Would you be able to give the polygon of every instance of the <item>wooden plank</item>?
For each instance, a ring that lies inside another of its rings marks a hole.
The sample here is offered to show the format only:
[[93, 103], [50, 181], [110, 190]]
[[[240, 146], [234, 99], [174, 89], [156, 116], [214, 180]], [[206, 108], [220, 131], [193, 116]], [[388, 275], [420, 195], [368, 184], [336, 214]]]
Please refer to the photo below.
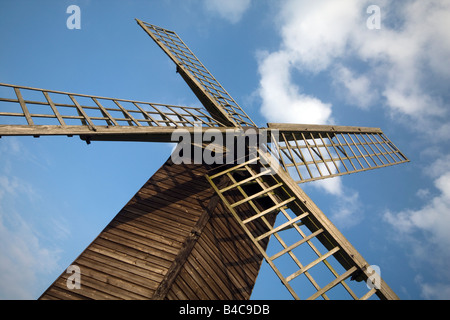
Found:
[[214, 248], [209, 246], [205, 247], [204, 244], [198, 243], [194, 248], [192, 252], [192, 258], [197, 260], [199, 264], [205, 268], [205, 271], [208, 275], [208, 279], [214, 279], [215, 291], [220, 299], [231, 299], [235, 298], [235, 292], [232, 291], [233, 287], [229, 285], [225, 279], [228, 279], [229, 277], [220, 264], [216, 259], [210, 257]]
[[[68, 125], [64, 126], [52, 125], [0, 125], [0, 136], [10, 136], [55, 135], [78, 135], [83, 138], [89, 137], [93, 141], [125, 141], [172, 142], [172, 133], [181, 129], [177, 127], [153, 127], [143, 126], [139, 127], [135, 126], [96, 126], [96, 131], [92, 131], [87, 125]], [[192, 135], [194, 132], [194, 127], [183, 127], [186, 133]], [[224, 134], [225, 134], [225, 128], [216, 128]]]
[[[191, 226], [195, 223], [192, 219], [185, 218], [181, 215], [183, 212], [183, 206], [171, 203], [172, 202], [159, 198], [154, 198], [153, 201], [142, 202], [129, 207], [127, 210], [132, 211], [135, 209], [140, 209], [145, 212], [149, 212], [154, 211], [149, 208], [157, 209], [163, 207], [162, 211], [169, 213], [171, 210], [181, 214], [175, 215], [160, 215], [156, 217], [151, 217], [157, 219], [158, 219], [169, 224], [172, 223], [177, 223], [186, 226]], [[185, 214], [193, 212], [185, 212]]]
[[209, 202], [208, 206], [204, 211], [191, 231], [186, 239], [163, 280], [160, 284], [153, 297], [153, 299], [157, 300], [161, 300], [165, 298], [172, 285], [189, 256], [198, 239], [209, 219], [212, 213], [212, 211], [216, 206], [219, 200], [218, 196], [213, 196]]
[[199, 300], [215, 300], [219, 298], [217, 296], [208, 284], [208, 281], [203, 281], [204, 277], [203, 270], [199, 270], [199, 266], [190, 258], [185, 264], [180, 274], [193, 290], [197, 296]]
[[195, 249], [202, 254], [203, 258], [217, 270], [221, 270], [222, 281], [226, 282], [229, 289], [233, 294], [232, 299], [245, 299], [241, 288], [246, 288], [253, 285], [251, 278], [256, 279], [261, 261], [262, 257], [255, 251], [247, 250], [251, 245], [249, 241], [245, 241], [241, 230], [236, 227], [233, 221], [229, 220], [226, 225], [230, 231], [226, 233], [222, 224], [217, 224], [218, 220], [212, 223], [204, 234]]
[[[80, 264], [80, 268], [82, 272], [81, 279], [81, 289], [85, 286], [96, 289], [95, 290], [104, 294], [111, 294], [117, 298], [122, 297], [127, 300], [132, 299], [148, 299], [149, 295], [152, 291], [152, 290], [127, 282], [120, 278], [109, 275], [90, 268]], [[61, 280], [66, 281], [69, 275], [64, 275]], [[84, 292], [80, 289], [79, 293]]]
[[163, 277], [166, 271], [164, 267], [156, 265], [153, 263], [151, 263], [149, 255], [143, 255], [140, 257], [133, 255], [129, 253], [120, 252], [119, 250], [115, 250], [108, 246], [108, 244], [100, 245], [104, 242], [97, 238], [95, 243], [90, 246], [88, 250], [92, 251], [111, 258], [116, 260], [125, 265], [130, 267], [133, 266], [133, 268], [138, 268], [144, 272], [152, 272], [156, 274], [161, 274]]
[[[158, 233], [155, 228], [151, 228], [152, 232], [154, 230], [156, 232], [152, 233], [138, 227], [135, 227], [128, 223], [120, 223], [116, 220], [109, 225], [112, 226], [103, 232], [108, 235], [109, 233], [117, 235], [121, 238], [134, 242], [133, 246], [142, 246], [142, 250], [147, 250], [144, 248], [155, 248], [152, 246], [153, 242], [157, 242], [163, 245], [174, 247], [181, 247], [182, 243], [179, 240], [180, 238], [171, 237], [170, 232], [166, 232], [162, 231]], [[140, 226], [140, 224], [138, 223], [135, 225]]]
[[23, 111], [25, 117], [27, 121], [28, 125], [34, 125], [34, 123], [27, 107], [25, 103], [19, 88], [14, 88], [14, 90], [19, 101], [21, 107]]
[[226, 280], [233, 293], [235, 299], [246, 299], [249, 297], [259, 270], [262, 261], [262, 257], [252, 244], [233, 217], [228, 214], [225, 208], [221, 206], [214, 217], [208, 227], [200, 239], [199, 243], [201, 250], [205, 255], [203, 257], [209, 261], [220, 262], [226, 274]]
[[[195, 288], [195, 298], [220, 298], [225, 295], [230, 299], [245, 299], [249, 297], [261, 263], [262, 256], [258, 255], [257, 251], [247, 249], [252, 243], [248, 240], [244, 240], [245, 236], [231, 216], [225, 212], [225, 208], [219, 203], [210, 221], [203, 231], [194, 248], [191, 255], [188, 259], [191, 269], [182, 271], [183, 272], [174, 284], [175, 289], [180, 287], [176, 284], [182, 280], [182, 287], [187, 281], [190, 287]], [[178, 295], [169, 293], [168, 296], [175, 297]], [[196, 272], [199, 272], [204, 276], [200, 278]], [[206, 286], [209, 290], [200, 290]], [[251, 272], [250, 266], [255, 271]], [[225, 285], [226, 294], [223, 289]]]
[[[100, 290], [94, 285], [86, 281], [82, 288], [82, 294], [85, 300], [86, 299], [107, 300], [117, 300], [119, 297], [112, 290], [108, 292], [104, 292]], [[64, 283], [56, 282], [55, 286], [60, 288], [61, 289], [67, 289], [66, 285], [64, 281]], [[61, 280], [64, 280], [62, 277]]]
[[164, 235], [169, 238], [175, 240], [181, 244], [184, 240], [184, 236], [186, 232], [189, 232], [189, 227], [178, 224], [168, 224], [160, 221], [160, 219], [153, 219], [159, 216], [156, 214], [146, 216], [142, 216], [142, 214], [134, 214], [125, 210], [121, 212], [121, 216], [117, 217], [118, 223], [124, 223], [133, 227], [138, 230], [142, 230], [142, 232], [147, 233], [153, 232], [157, 235]]
[[[150, 256], [151, 254], [152, 263], [161, 267], [169, 267], [173, 258], [174, 253], [170, 252], [172, 248], [176, 250], [176, 246], [163, 245], [159, 242], [154, 240], [150, 242], [152, 245], [144, 246], [135, 242], [136, 237], [130, 237], [131, 239], [124, 238], [122, 233], [118, 236], [109, 232], [101, 232], [100, 238], [116, 244], [123, 248], [127, 253], [131, 253], [129, 249], [139, 250], [137, 251], [142, 252]], [[100, 239], [98, 243], [101, 243]]]
[[293, 296], [294, 298], [298, 298], [295, 292], [281, 274], [273, 263], [269, 258], [265, 252], [264, 248], [254, 239], [252, 234], [249, 230], [241, 220], [241, 219], [237, 213], [234, 208], [230, 207], [229, 203], [223, 194], [222, 195], [217, 187], [212, 181], [210, 177], [207, 177], [211, 184], [214, 189], [219, 195], [224, 204], [226, 204], [228, 210], [232, 213], [236, 220], [241, 226], [245, 232], [252, 241], [255, 247], [257, 247], [260, 253], [263, 255], [267, 262], [272, 268], [289, 291]]
[[40, 298], [40, 299], [45, 300], [56, 300], [84, 300], [87, 298], [80, 295], [78, 294], [74, 291], [69, 291], [66, 289], [61, 289], [56, 286], [52, 286], [46, 295]]
[[[181, 245], [179, 241], [170, 238], [170, 222], [167, 222], [168, 230], [154, 233], [150, 217], [159, 216], [161, 221], [172, 221], [171, 213], [158, 210], [158, 205], [155, 210], [145, 210], [127, 219], [129, 203], [124, 208], [74, 263], [83, 266], [88, 266], [96, 276], [94, 281], [88, 283], [92, 285], [96, 284], [98, 293], [97, 298], [107, 298], [126, 299], [131, 295], [123, 291], [121, 296], [119, 291], [112, 296], [103, 295], [102, 291], [117, 290], [110, 284], [104, 284], [109, 274], [128, 283], [123, 285], [132, 289], [135, 285], [147, 287], [150, 285], [151, 294], [147, 298], [151, 297], [168, 270]], [[95, 298], [93, 291], [86, 294], [85, 298]], [[185, 238], [181, 234], [175, 238], [179, 240]], [[183, 219], [183, 223], [191, 224], [190, 220]], [[144, 224], [136, 219], [143, 219], [147, 222]], [[65, 275], [60, 276], [62, 280]], [[149, 184], [146, 188], [152, 187]], [[189, 231], [185, 231], [186, 236]]]
[[149, 272], [136, 268], [131, 268], [127, 265], [113, 258], [101, 255], [101, 254], [94, 251], [87, 250], [75, 261], [80, 264], [80, 267], [84, 265], [90, 267], [106, 274], [110, 274], [120, 278], [132, 284], [136, 284], [152, 290], [155, 290], [163, 277], [162, 275]]
[[[229, 249], [230, 250], [229, 254], [235, 259], [239, 258], [239, 256], [246, 257], [254, 257], [254, 262], [259, 262], [261, 257], [258, 251], [253, 246], [249, 245], [250, 241], [241, 226], [234, 221], [232, 216], [227, 212], [225, 206], [220, 206], [221, 212], [217, 214], [217, 218], [212, 222], [216, 223], [212, 226], [215, 228], [211, 230], [213, 238], [217, 232], [218, 237], [215, 240], [225, 244], [229, 243], [236, 248], [225, 246], [225, 250]], [[265, 245], [269, 241], [261, 241], [261, 246]], [[236, 253], [236, 257], [232, 256]], [[244, 211], [244, 208], [240, 209]]]
[[[192, 189], [188, 187], [176, 189], [180, 192], [173, 191], [173, 189], [147, 190], [142, 190], [139, 194], [141, 197], [140, 204], [150, 206], [157, 203], [158, 204], [165, 205], [170, 208], [177, 208], [181, 211], [186, 211], [182, 208], [189, 208], [192, 210], [187, 210], [198, 216], [201, 211], [205, 209], [204, 201], [208, 199], [211, 195], [210, 193], [207, 198], [203, 194], [201, 198], [198, 193], [194, 193]], [[184, 215], [185, 219], [192, 219], [192, 217]]]
[[[230, 233], [225, 233], [223, 227], [215, 221], [202, 238], [198, 248], [199, 251], [204, 252], [209, 256], [205, 256], [209, 261], [213, 261], [226, 273], [231, 285], [238, 287], [245, 285], [245, 279], [239, 274], [234, 274], [232, 271], [231, 266], [240, 265], [245, 266], [245, 271], [248, 276], [256, 276], [261, 258], [256, 251], [252, 252], [246, 249], [249, 245], [249, 242], [245, 242], [244, 237], [240, 230], [230, 223], [226, 225], [230, 229]], [[230, 266], [230, 268], [223, 267], [225, 266]]]
[[172, 285], [171, 290], [168, 292], [167, 297], [168, 300], [187, 300], [194, 299], [195, 295], [194, 293], [189, 286], [185, 283], [181, 277], [178, 277], [176, 282]]

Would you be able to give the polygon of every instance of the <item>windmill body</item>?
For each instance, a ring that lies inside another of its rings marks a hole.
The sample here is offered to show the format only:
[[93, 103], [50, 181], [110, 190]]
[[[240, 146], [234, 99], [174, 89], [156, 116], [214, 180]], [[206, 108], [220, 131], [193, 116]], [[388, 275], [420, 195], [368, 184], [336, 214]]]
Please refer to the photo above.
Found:
[[[336, 290], [342, 290], [353, 299], [366, 299], [376, 295], [382, 299], [399, 299], [396, 295], [299, 186], [301, 183], [408, 162], [406, 158], [379, 128], [268, 123], [267, 128], [258, 128], [245, 112], [210, 73], [175, 32], [137, 20], [138, 24], [175, 63], [177, 71], [202, 103], [203, 109], [78, 94], [6, 84], [0, 85], [11, 91], [13, 98], [0, 98], [0, 136], [28, 135], [33, 136], [53, 135], [78, 136], [89, 144], [93, 141], [124, 141], [173, 142], [175, 136], [182, 138], [172, 155], [144, 185], [71, 265], [78, 266], [82, 279], [79, 287], [71, 286], [72, 274], [64, 271], [39, 299], [249, 299], [263, 260], [267, 262], [294, 299], [330, 299], [336, 296]], [[41, 100], [27, 99], [27, 92], [41, 93]], [[2, 110], [2, 102], [15, 107]]]

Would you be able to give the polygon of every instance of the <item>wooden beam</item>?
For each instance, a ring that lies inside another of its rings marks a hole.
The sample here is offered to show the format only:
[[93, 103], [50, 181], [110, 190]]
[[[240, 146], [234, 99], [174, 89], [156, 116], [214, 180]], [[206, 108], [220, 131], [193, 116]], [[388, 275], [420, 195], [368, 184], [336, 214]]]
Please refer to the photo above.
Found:
[[[68, 125], [64, 126], [54, 125], [0, 125], [0, 136], [34, 136], [39, 135], [46, 136], [79, 135], [84, 140], [89, 139], [93, 141], [132, 141], [155, 142], [177, 142], [171, 140], [172, 134], [178, 130], [182, 130], [188, 134], [193, 135], [195, 130], [201, 131], [199, 127], [183, 127], [167, 126], [161, 127], [157, 126], [151, 127], [143, 126], [139, 127], [135, 126], [120, 126], [116, 127], [98, 126], [95, 127], [96, 131], [91, 130], [89, 126], [72, 126]], [[220, 131], [223, 135], [228, 130], [235, 128], [219, 127], [214, 129]]]
[[28, 124], [30, 125], [34, 125], [33, 121], [26, 105], [23, 98], [19, 88], [14, 88], [14, 90], [15, 92], [21, 107]]
[[332, 132], [359, 133], [382, 133], [382, 130], [380, 128], [366, 127], [345, 126], [325, 125], [298, 124], [283, 123], [267, 123], [269, 129], [276, 129], [282, 132], [289, 132], [287, 133], [296, 132], [313, 132], [311, 133], [320, 132]]

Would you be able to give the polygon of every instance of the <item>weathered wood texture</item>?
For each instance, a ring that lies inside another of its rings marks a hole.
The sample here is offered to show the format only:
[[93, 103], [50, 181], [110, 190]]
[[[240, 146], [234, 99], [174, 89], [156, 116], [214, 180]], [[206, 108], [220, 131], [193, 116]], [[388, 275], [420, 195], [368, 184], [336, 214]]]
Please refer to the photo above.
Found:
[[81, 289], [69, 289], [66, 284], [69, 275], [64, 271], [50, 287], [43, 293], [40, 299], [249, 299], [262, 261], [262, 257], [237, 223], [221, 203], [204, 176], [205, 173], [212, 172], [213, 168], [205, 165], [171, 165], [169, 161], [159, 169], [78, 258], [71, 264], [81, 267]]

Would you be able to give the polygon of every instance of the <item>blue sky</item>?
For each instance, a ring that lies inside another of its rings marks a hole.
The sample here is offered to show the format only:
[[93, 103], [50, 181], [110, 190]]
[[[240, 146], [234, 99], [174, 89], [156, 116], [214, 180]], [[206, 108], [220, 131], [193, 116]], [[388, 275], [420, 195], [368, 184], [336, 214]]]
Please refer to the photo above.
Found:
[[[258, 125], [263, 126], [268, 122], [313, 123], [379, 127], [410, 159], [411, 163], [305, 184], [301, 186], [338, 227], [369, 263], [380, 266], [382, 277], [402, 299], [450, 299], [450, 279], [447, 270], [450, 265], [450, 181], [449, 115], [450, 1], [439, 0], [313, 1], [290, 0], [278, 1], [208, 1], [204, 0], [124, 1], [79, 0], [63, 1], [20, 1], [5, 0], [0, 2], [0, 82], [69, 92], [190, 106], [201, 106], [176, 71], [173, 64], [136, 23], [135, 18], [176, 31], [211, 72]], [[2, 137], [0, 141], [0, 299], [36, 299], [82, 251], [170, 155], [172, 146], [167, 144], [98, 142], [87, 145], [77, 137]], [[272, 290], [278, 282], [264, 265], [252, 298], [289, 298], [282, 291]], [[81, 8], [81, 30], [71, 30], [66, 27], [67, 7], [74, 4]], [[369, 29], [366, 23], [371, 14], [365, 11], [371, 4], [380, 7], [381, 29]]]

